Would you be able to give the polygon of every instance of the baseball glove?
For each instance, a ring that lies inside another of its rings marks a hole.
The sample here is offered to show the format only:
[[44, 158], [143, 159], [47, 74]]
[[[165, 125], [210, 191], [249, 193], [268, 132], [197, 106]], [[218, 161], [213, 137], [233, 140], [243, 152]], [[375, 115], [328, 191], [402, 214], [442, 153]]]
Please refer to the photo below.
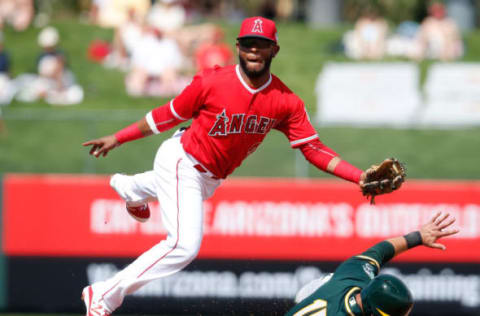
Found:
[[365, 171], [365, 179], [360, 182], [360, 187], [364, 196], [370, 199], [370, 204], [375, 204], [375, 196], [392, 192], [393, 191], [399, 189], [402, 184], [405, 180], [406, 174], [404, 165], [394, 158], [385, 159], [380, 165], [373, 165]]

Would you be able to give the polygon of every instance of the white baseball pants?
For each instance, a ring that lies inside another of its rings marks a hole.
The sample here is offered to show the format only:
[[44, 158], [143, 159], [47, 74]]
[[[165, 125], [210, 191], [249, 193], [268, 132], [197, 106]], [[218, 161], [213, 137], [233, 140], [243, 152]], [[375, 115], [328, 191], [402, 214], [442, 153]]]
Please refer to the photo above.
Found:
[[193, 167], [197, 162], [184, 151], [180, 141], [181, 133], [177, 133], [171, 138], [163, 142], [156, 154], [153, 170], [131, 176], [116, 174], [111, 178], [111, 185], [126, 202], [132, 205], [138, 205], [155, 199], [159, 200], [162, 213], [162, 221], [167, 232], [167, 238], [144, 253], [124, 269], [110, 279], [92, 285], [96, 299], [103, 299], [107, 308], [112, 312], [121, 305], [125, 296], [133, 292], [150, 281], [176, 273], [190, 263], [196, 256], [200, 248], [203, 234], [203, 201], [211, 196], [222, 180], [213, 179], [209, 173], [202, 173]]

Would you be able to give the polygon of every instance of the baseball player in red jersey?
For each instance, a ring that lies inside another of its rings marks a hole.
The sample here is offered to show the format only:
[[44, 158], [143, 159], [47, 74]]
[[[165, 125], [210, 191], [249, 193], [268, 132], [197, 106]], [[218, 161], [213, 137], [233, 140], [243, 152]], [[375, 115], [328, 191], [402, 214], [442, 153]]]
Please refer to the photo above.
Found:
[[192, 120], [189, 128], [177, 132], [170, 138], [162, 143], [155, 157], [153, 170], [131, 176], [116, 174], [111, 178], [111, 185], [126, 202], [128, 213], [141, 222], [150, 217], [149, 201], [158, 199], [162, 210], [162, 220], [168, 233], [166, 239], [144, 253], [132, 263], [110, 279], [87, 286], [82, 293], [87, 310], [87, 316], [108, 316], [122, 304], [123, 298], [150, 281], [173, 274], [185, 267], [196, 257], [201, 245], [203, 218], [203, 201], [211, 196], [222, 181], [238, 167], [246, 157], [254, 151], [271, 129], [278, 129], [286, 135], [292, 148], [299, 148], [307, 159], [320, 169], [357, 184], [365, 177], [364, 172], [343, 160], [331, 149], [322, 143], [310, 122], [302, 100], [275, 76], [270, 73], [270, 63], [279, 51], [276, 27], [273, 21], [260, 17], [251, 17], [242, 22], [236, 45], [239, 61], [238, 65], [209, 69], [195, 76], [189, 86], [179, 95], [166, 104], [152, 110], [144, 118], [112, 135], [85, 142], [83, 146], [92, 146], [90, 152], [95, 157], [106, 156], [109, 151], [122, 144], [142, 137], [163, 132], [185, 121]]

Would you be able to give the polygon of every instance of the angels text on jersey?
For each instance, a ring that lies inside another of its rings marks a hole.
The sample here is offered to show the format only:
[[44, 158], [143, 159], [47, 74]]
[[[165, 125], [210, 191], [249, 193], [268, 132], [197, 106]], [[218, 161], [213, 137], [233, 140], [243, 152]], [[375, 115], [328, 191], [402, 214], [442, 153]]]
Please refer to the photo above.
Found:
[[229, 134], [238, 134], [242, 133], [251, 134], [265, 134], [272, 128], [276, 121], [275, 119], [262, 116], [259, 119], [256, 114], [247, 115], [244, 113], [233, 114], [229, 117], [226, 112], [225, 108], [221, 113], [216, 116], [216, 120], [212, 126], [208, 134], [210, 136], [226, 136]]

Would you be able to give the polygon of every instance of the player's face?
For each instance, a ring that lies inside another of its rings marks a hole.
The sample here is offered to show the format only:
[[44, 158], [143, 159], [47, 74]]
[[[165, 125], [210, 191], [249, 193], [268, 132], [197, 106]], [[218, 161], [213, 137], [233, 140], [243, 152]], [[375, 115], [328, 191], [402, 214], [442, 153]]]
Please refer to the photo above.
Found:
[[247, 38], [239, 39], [236, 44], [239, 57], [240, 66], [246, 75], [251, 78], [257, 78], [269, 72], [271, 62], [273, 58], [278, 52], [279, 48], [280, 47], [273, 42], [265, 39], [250, 37], [252, 38]]

